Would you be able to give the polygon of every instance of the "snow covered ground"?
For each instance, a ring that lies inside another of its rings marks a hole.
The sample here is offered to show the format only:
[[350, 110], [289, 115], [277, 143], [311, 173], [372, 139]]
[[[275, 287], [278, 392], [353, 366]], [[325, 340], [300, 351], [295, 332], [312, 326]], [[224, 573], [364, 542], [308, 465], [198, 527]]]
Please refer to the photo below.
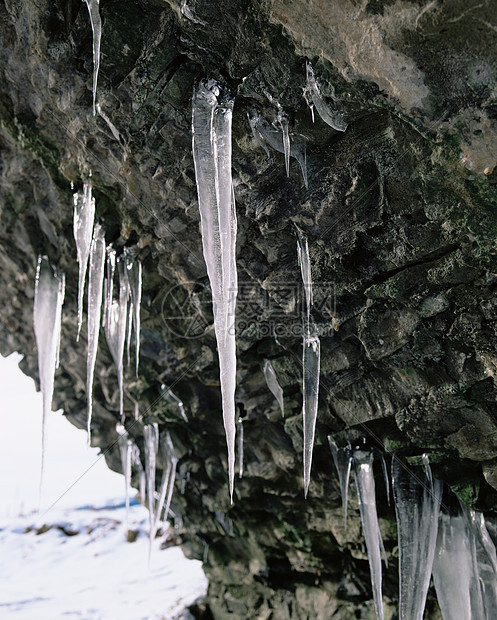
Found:
[[3, 433], [0, 455], [0, 618], [31, 620], [77, 618], [106, 620], [175, 619], [191, 617], [184, 608], [206, 593], [207, 582], [199, 562], [187, 560], [176, 546], [160, 551], [161, 539], [155, 539], [149, 569], [148, 562], [148, 511], [136, 503], [131, 506], [129, 529], [138, 532], [134, 543], [126, 543], [124, 531], [124, 478], [109, 470], [98, 450], [86, 448], [86, 434], [64, 420], [61, 412], [51, 412], [47, 430], [48, 440], [41, 510], [37, 513], [38, 503], [39, 470], [41, 455], [41, 397], [35, 391], [33, 382], [22, 374], [17, 367], [20, 356], [0, 357], [0, 411]]

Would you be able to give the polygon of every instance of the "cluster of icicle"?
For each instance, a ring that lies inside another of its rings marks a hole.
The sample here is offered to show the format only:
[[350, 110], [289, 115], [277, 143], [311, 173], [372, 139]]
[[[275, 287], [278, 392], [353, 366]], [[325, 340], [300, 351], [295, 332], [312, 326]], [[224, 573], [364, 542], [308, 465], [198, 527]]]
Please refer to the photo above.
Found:
[[[458, 500], [448, 509], [441, 510], [442, 482], [433, 479], [428, 457], [423, 454], [423, 467], [411, 467], [394, 455], [392, 459], [392, 485], [398, 532], [399, 560], [399, 619], [404, 620], [422, 620], [432, 573], [438, 600], [444, 620], [489, 620], [497, 617], [497, 557], [495, 547], [488, 533], [483, 514], [463, 506]], [[375, 609], [377, 620], [383, 619], [381, 556], [384, 552], [376, 508], [376, 496], [373, 463], [375, 456], [381, 460], [389, 502], [389, 481], [385, 461], [381, 452], [363, 446], [339, 448], [330, 436], [329, 441], [339, 480], [345, 523], [347, 518], [348, 485], [352, 468], [354, 472], [361, 518], [368, 556]]]

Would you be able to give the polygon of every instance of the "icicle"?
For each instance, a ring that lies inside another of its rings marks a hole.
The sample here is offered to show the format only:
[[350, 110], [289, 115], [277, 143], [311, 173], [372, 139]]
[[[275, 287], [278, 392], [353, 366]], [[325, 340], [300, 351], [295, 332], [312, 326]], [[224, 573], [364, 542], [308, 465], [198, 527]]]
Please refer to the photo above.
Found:
[[40, 498], [43, 478], [46, 442], [46, 423], [48, 414], [51, 410], [54, 387], [54, 378], [60, 344], [62, 307], [64, 299], [65, 285], [65, 276], [50, 265], [48, 257], [39, 255], [38, 260], [35, 287], [34, 312], [34, 329], [38, 352], [38, 365], [43, 404], [42, 425], [42, 457], [40, 477]]
[[147, 505], [149, 512], [149, 564], [153, 541], [155, 534], [155, 483], [156, 461], [158, 450], [158, 437], [159, 433], [157, 423], [144, 425], [145, 457], [145, 465], [147, 485]]
[[127, 313], [127, 305], [129, 294], [129, 288], [125, 266], [123, 257], [120, 257], [117, 262], [119, 277], [119, 301], [112, 299], [112, 285], [107, 281], [107, 295], [109, 295], [109, 288], [111, 291], [110, 304], [107, 308], [106, 317], [106, 326], [105, 330], [107, 342], [116, 366], [117, 371], [120, 400], [120, 417], [122, 422], [124, 418], [124, 406], [123, 397], [124, 393], [123, 362], [126, 333]]
[[417, 469], [415, 473], [410, 471], [395, 455], [392, 461], [392, 483], [398, 531], [400, 592], [399, 599], [399, 620], [422, 620], [428, 591], [436, 544], [440, 503], [442, 492], [441, 481], [433, 481], [429, 467], [425, 462], [424, 476]]
[[102, 28], [101, 19], [99, 9], [99, 0], [85, 0], [88, 8], [93, 35], [93, 115], [96, 116], [96, 96], [100, 57], [100, 47]]
[[82, 193], [78, 192], [74, 193], [73, 198], [74, 209], [73, 224], [73, 229], [77, 250], [77, 259], [79, 267], [78, 306], [78, 319], [77, 342], [79, 340], [82, 323], [83, 304], [83, 300], [87, 268], [94, 223], [95, 209], [95, 201], [92, 195], [92, 189], [90, 184], [84, 184]]
[[121, 458], [121, 464], [124, 476], [125, 484], [125, 534], [127, 539], [129, 529], [128, 525], [129, 521], [129, 490], [131, 482], [131, 468], [132, 458], [133, 442], [128, 438], [128, 434], [125, 428], [122, 424], [118, 423], [116, 425], [116, 430], [119, 436], [118, 440]]
[[283, 141], [283, 145], [285, 161], [286, 173], [288, 177], [290, 173], [290, 156], [291, 148], [289, 132], [288, 121], [285, 115], [280, 111], [277, 120], [281, 128]]
[[139, 479], [139, 490], [140, 502], [144, 505], [146, 505], [146, 477], [144, 469], [140, 459], [140, 451], [137, 445], [133, 445], [131, 459], [134, 466], [138, 469]]
[[101, 108], [100, 104], [96, 104], [96, 108], [99, 114], [106, 123], [111, 131], [115, 139], [118, 141], [120, 140], [120, 136], [119, 132], [115, 126], [110, 119]]
[[196, 17], [192, 11], [188, 6], [186, 0], [182, 0], [180, 8], [181, 13], [189, 20], [194, 23], [201, 25], [209, 25], [204, 21]]
[[347, 521], [348, 495], [348, 490], [352, 461], [352, 457], [350, 448], [339, 448], [330, 435], [328, 439], [334, 462], [338, 474], [344, 517], [344, 527], [346, 527]]
[[466, 516], [459, 511], [458, 515], [441, 513], [435, 554], [433, 566], [433, 578], [439, 605], [444, 619], [449, 620], [475, 620], [484, 617], [483, 605], [476, 553], [476, 541], [470, 529]]
[[[130, 315], [132, 313], [135, 338], [136, 377], [138, 377], [140, 342], [140, 313], [142, 293], [142, 267], [141, 262], [136, 259], [132, 250], [126, 248], [125, 253], [125, 257], [127, 272], [127, 278], [129, 285], [129, 289], [131, 296], [131, 302]], [[129, 342], [130, 338], [128, 338], [128, 352], [129, 350]], [[129, 336], [131, 333], [131, 326], [129, 330]], [[129, 359], [129, 351], [128, 356]]]
[[311, 308], [313, 304], [312, 282], [310, 258], [307, 236], [297, 227], [295, 227], [297, 232], [297, 239], [298, 261], [301, 270], [301, 274], [306, 298], [307, 322], [309, 322]]
[[177, 406], [183, 419], [188, 423], [188, 419], [185, 411], [183, 402], [172, 392], [173, 391], [162, 383], [161, 390], [162, 391], [161, 395], [168, 403], [174, 406]]
[[284, 417], [284, 402], [283, 391], [279, 383], [275, 372], [270, 360], [264, 360], [263, 370], [267, 385], [272, 394], [274, 395], [278, 403], [283, 417]]
[[494, 620], [497, 616], [497, 558], [495, 546], [487, 531], [484, 515], [471, 509], [466, 509], [466, 515], [469, 521], [472, 533], [476, 540], [477, 548], [478, 579], [481, 585], [481, 590], [486, 620]]
[[107, 330], [110, 329], [110, 307], [112, 306], [113, 294], [114, 277], [116, 261], [116, 252], [111, 246], [107, 246], [107, 274], [104, 285], [104, 315], [103, 320], [104, 326]]
[[240, 480], [243, 476], [244, 460], [244, 435], [243, 420], [240, 416], [238, 419], [238, 444], [239, 466], [239, 476]]
[[306, 155], [306, 144], [304, 136], [297, 134], [292, 134], [290, 143], [290, 137], [287, 123], [284, 131], [285, 121], [282, 126], [277, 118], [278, 128], [270, 124], [258, 113], [253, 110], [249, 114], [249, 121], [255, 140], [259, 146], [263, 147], [269, 157], [267, 145], [281, 153], [285, 154], [285, 163], [287, 160], [287, 154], [298, 161], [306, 188], [308, 186]]
[[234, 327], [237, 286], [236, 255], [236, 215], [231, 174], [231, 128], [233, 100], [221, 100], [221, 89], [213, 80], [201, 82], [194, 93], [192, 118], [193, 150], [201, 223], [203, 251], [212, 292], [215, 330], [219, 359], [223, 414], [228, 453], [229, 485], [231, 501], [233, 497], [235, 454], [235, 411], [234, 398], [236, 382], [236, 345]]
[[383, 620], [382, 583], [381, 551], [382, 545], [381, 536], [378, 522], [375, 495], [375, 485], [373, 471], [373, 453], [369, 451], [356, 449], [353, 454], [355, 477], [359, 502], [362, 525], [368, 554], [373, 594], [377, 620]]
[[304, 492], [306, 498], [307, 496], [310, 480], [315, 429], [318, 406], [320, 363], [320, 341], [318, 336], [308, 333], [304, 335], [303, 344], [303, 436], [304, 448], [303, 452], [304, 474]]
[[88, 446], [91, 442], [91, 426], [93, 399], [93, 387], [94, 371], [98, 347], [101, 313], [105, 259], [105, 242], [104, 231], [98, 223], [95, 227], [91, 248], [88, 293], [88, 342], [87, 365], [87, 420]]
[[164, 468], [158, 502], [155, 513], [155, 521], [153, 538], [155, 537], [158, 527], [158, 523], [161, 517], [165, 502], [164, 516], [164, 520], [167, 520], [170, 505], [174, 488], [176, 469], [178, 460], [175, 455], [174, 447], [170, 436], [167, 431], [165, 437], [161, 445], [162, 457]]
[[[337, 131], [344, 132], [348, 126], [344, 119], [342, 114], [335, 110], [332, 110], [325, 102], [322, 95], [313, 70], [311, 65], [308, 61], [306, 66], [307, 82], [305, 92], [305, 97], [308, 103], [311, 101], [320, 116], [324, 122]], [[312, 109], [313, 120], [314, 122], [314, 114]]]

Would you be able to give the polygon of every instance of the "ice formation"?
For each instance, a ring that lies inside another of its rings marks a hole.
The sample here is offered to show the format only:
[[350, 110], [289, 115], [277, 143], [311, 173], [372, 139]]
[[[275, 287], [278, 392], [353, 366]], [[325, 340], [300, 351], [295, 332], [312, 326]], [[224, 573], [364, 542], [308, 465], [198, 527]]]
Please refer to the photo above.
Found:
[[[130, 320], [132, 315], [132, 320], [135, 338], [136, 377], [138, 377], [140, 342], [140, 315], [142, 291], [142, 266], [140, 261], [136, 259], [134, 250], [125, 247], [125, 261], [127, 272], [127, 277], [131, 299]], [[128, 340], [128, 359], [129, 357], [129, 347], [131, 332], [131, 319], [129, 323]]]
[[344, 527], [346, 527], [347, 519], [348, 497], [348, 489], [352, 463], [352, 455], [350, 447], [339, 448], [330, 435], [328, 439], [334, 462], [338, 474], [344, 517]]
[[304, 288], [306, 301], [306, 310], [307, 324], [310, 318], [310, 313], [313, 303], [311, 267], [308, 243], [307, 237], [299, 228], [295, 227], [297, 232], [297, 241], [298, 261], [301, 271], [302, 280]]
[[155, 508], [153, 533], [152, 538], [155, 538], [158, 528], [158, 524], [161, 519], [163, 510], [164, 510], [164, 520], [166, 520], [169, 512], [174, 486], [177, 464], [178, 460], [175, 454], [174, 447], [170, 436], [167, 431], [160, 443], [161, 452], [163, 467], [163, 472], [157, 504]]
[[147, 506], [149, 513], [149, 563], [152, 545], [155, 533], [155, 481], [156, 465], [159, 443], [159, 432], [157, 423], [144, 425], [145, 469], [147, 489]]
[[283, 391], [279, 383], [275, 372], [270, 360], [266, 359], [264, 360], [263, 371], [267, 385], [269, 389], [276, 399], [278, 403], [283, 417], [284, 417], [284, 400]]
[[373, 471], [373, 452], [369, 450], [357, 449], [353, 451], [354, 470], [362, 524], [368, 555], [375, 608], [377, 620], [383, 620], [382, 583], [381, 550], [383, 546], [379, 526], [377, 514], [375, 492], [375, 485]]
[[40, 481], [40, 493], [42, 484], [45, 455], [46, 439], [45, 427], [48, 414], [51, 410], [54, 386], [54, 379], [55, 371], [58, 366], [58, 359], [60, 342], [62, 307], [64, 299], [65, 283], [65, 276], [52, 266], [46, 256], [39, 256], [36, 275], [34, 307], [34, 329], [38, 353], [38, 365], [43, 404], [42, 425], [42, 457]]
[[93, 115], [96, 116], [96, 97], [98, 76], [100, 59], [100, 46], [102, 30], [102, 26], [99, 8], [99, 0], [85, 0], [89, 13], [93, 36]]
[[[112, 290], [114, 285], [109, 279], [111, 274], [113, 259], [112, 261], [113, 253], [108, 256], [108, 274], [105, 288], [106, 294], [106, 307], [104, 325], [107, 342], [116, 366], [118, 379], [121, 422], [124, 418], [124, 393], [123, 362], [128, 311], [129, 286], [125, 261], [125, 257], [122, 256], [117, 259], [117, 264], [119, 279], [119, 300], [113, 298]], [[111, 265], [109, 270], [109, 261]]]
[[125, 533], [127, 538], [128, 533], [129, 501], [129, 490], [131, 482], [131, 474], [133, 451], [133, 441], [129, 437], [125, 428], [122, 424], [118, 423], [116, 425], [116, 430], [119, 436], [118, 439], [121, 458], [121, 464], [124, 475], [125, 487]]
[[238, 420], [238, 445], [239, 467], [239, 476], [240, 480], [243, 476], [244, 460], [244, 436], [243, 419], [240, 417]]
[[332, 110], [326, 103], [322, 95], [311, 64], [307, 61], [306, 70], [306, 76], [307, 80], [304, 95], [310, 107], [314, 119], [314, 106], [324, 122], [337, 131], [344, 132], [348, 126], [344, 119], [342, 114], [336, 110]]
[[90, 262], [88, 292], [88, 342], [87, 365], [87, 397], [88, 401], [87, 410], [87, 419], [88, 445], [90, 445], [91, 437], [91, 425], [93, 402], [93, 387], [94, 371], [98, 347], [98, 343], [100, 327], [104, 272], [105, 262], [105, 238], [103, 228], [96, 223], [90, 253]]
[[308, 187], [307, 167], [306, 158], [306, 146], [305, 137], [299, 134], [293, 134], [290, 136], [286, 119], [279, 115], [275, 125], [271, 124], [258, 113], [253, 110], [249, 113], [249, 121], [256, 143], [264, 149], [269, 156], [267, 145], [285, 155], [285, 165], [288, 161], [287, 175], [289, 172], [289, 156], [293, 157], [299, 163], [305, 186]]
[[476, 548], [478, 568], [478, 575], [481, 588], [485, 619], [489, 620], [497, 618], [497, 558], [495, 546], [490, 536], [486, 527], [484, 515], [471, 509], [467, 509], [466, 514], [469, 521], [472, 533], [476, 541]]
[[184, 405], [180, 398], [172, 392], [172, 390], [163, 384], [161, 387], [161, 395], [168, 403], [177, 407], [179, 411], [181, 416], [185, 422], [189, 422], [185, 410]]
[[422, 620], [425, 606], [433, 563], [437, 535], [440, 503], [442, 492], [442, 485], [440, 481], [433, 481], [430, 471], [420, 469], [410, 470], [399, 458], [394, 456], [392, 462], [392, 483], [398, 531], [400, 593], [399, 600], [399, 620]]
[[192, 111], [193, 151], [201, 224], [203, 252], [213, 296], [214, 325], [218, 349], [223, 415], [228, 453], [229, 485], [231, 501], [233, 497], [235, 454], [235, 435], [236, 431], [234, 398], [236, 382], [236, 345], [234, 329], [237, 288], [236, 245], [237, 222], [231, 173], [231, 133], [233, 100], [222, 96], [220, 87], [214, 80], [201, 81], [194, 93]]
[[95, 211], [95, 201], [92, 195], [92, 189], [90, 184], [84, 184], [83, 191], [74, 193], [73, 198], [74, 209], [73, 224], [73, 228], [77, 251], [77, 259], [79, 267], [78, 306], [78, 322], [77, 341], [79, 338], [82, 324], [83, 300], [87, 268], [94, 223]]
[[320, 366], [320, 341], [318, 336], [307, 333], [304, 335], [303, 344], [303, 436], [304, 448], [303, 453], [304, 475], [304, 492], [306, 498], [307, 496], [310, 480], [315, 429], [318, 405]]
[[187, 4], [186, 0], [182, 0], [180, 7], [180, 10], [183, 15], [189, 20], [193, 23], [201, 25], [207, 25], [207, 22], [204, 21], [196, 17], [192, 10], [191, 9]]

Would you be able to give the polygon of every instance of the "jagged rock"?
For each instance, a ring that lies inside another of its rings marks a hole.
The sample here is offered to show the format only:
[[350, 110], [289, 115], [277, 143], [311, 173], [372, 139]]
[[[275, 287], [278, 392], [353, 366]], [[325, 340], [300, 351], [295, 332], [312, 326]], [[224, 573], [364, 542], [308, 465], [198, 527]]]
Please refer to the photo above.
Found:
[[[72, 236], [72, 181], [78, 189], [91, 171], [98, 218], [116, 249], [136, 244], [143, 265], [142, 354], [139, 379], [128, 372], [125, 404], [130, 435], [143, 447], [143, 423], [134, 423], [134, 398], [146, 419], [168, 427], [183, 468], [191, 473], [182, 496], [178, 479], [172, 506], [183, 521], [182, 543], [187, 555], [201, 559], [210, 581], [208, 600], [215, 618], [262, 618], [283, 619], [368, 617], [373, 607], [356, 500], [351, 491], [350, 528], [343, 532], [338, 486], [325, 437], [334, 432], [352, 440], [366, 434], [370, 442], [412, 457], [428, 451], [435, 474], [489, 517], [497, 510], [495, 467], [497, 427], [496, 176], [497, 23], [491, 2], [370, 1], [359, 4], [347, 2], [189, 0], [187, 12], [178, 0], [101, 0], [102, 52], [97, 98], [101, 114], [92, 115], [92, 38], [87, 8], [76, 0], [0, 2], [0, 274], [0, 352], [23, 352], [22, 371], [38, 378], [32, 318], [36, 256], [43, 252], [67, 274], [60, 368], [56, 376], [54, 404], [79, 428], [86, 427], [86, 342], [76, 343], [77, 264]], [[239, 228], [238, 371], [237, 405], [245, 428], [245, 474], [235, 485], [235, 504], [229, 505], [217, 362], [208, 282], [202, 254], [191, 144], [191, 99], [193, 87], [201, 77], [214, 77], [236, 96], [233, 124], [233, 171]], [[317, 321], [321, 334], [321, 392], [309, 499], [304, 502], [302, 484], [301, 310], [303, 302], [293, 223], [309, 236]], [[101, 337], [94, 386], [95, 402], [92, 441], [105, 452], [109, 467], [121, 469], [115, 425], [119, 415], [119, 397], [111, 355]], [[254, 140], [246, 114], [253, 109], [273, 121], [278, 113], [272, 99], [277, 99], [290, 121], [291, 132], [306, 136], [309, 189], [294, 159], [287, 179], [283, 155], [273, 150], [269, 155]], [[378, 483], [380, 523], [390, 564], [384, 575], [385, 608], [393, 613], [398, 599], [395, 518]], [[347, 118], [347, 131], [338, 132], [311, 115], [303, 96], [307, 59], [312, 63], [326, 101]], [[261, 363], [270, 357], [285, 395], [285, 420], [265, 383]], [[186, 424], [176, 409], [158, 397], [163, 381], [182, 399], [190, 422]], [[440, 617], [431, 593], [425, 618]]]

